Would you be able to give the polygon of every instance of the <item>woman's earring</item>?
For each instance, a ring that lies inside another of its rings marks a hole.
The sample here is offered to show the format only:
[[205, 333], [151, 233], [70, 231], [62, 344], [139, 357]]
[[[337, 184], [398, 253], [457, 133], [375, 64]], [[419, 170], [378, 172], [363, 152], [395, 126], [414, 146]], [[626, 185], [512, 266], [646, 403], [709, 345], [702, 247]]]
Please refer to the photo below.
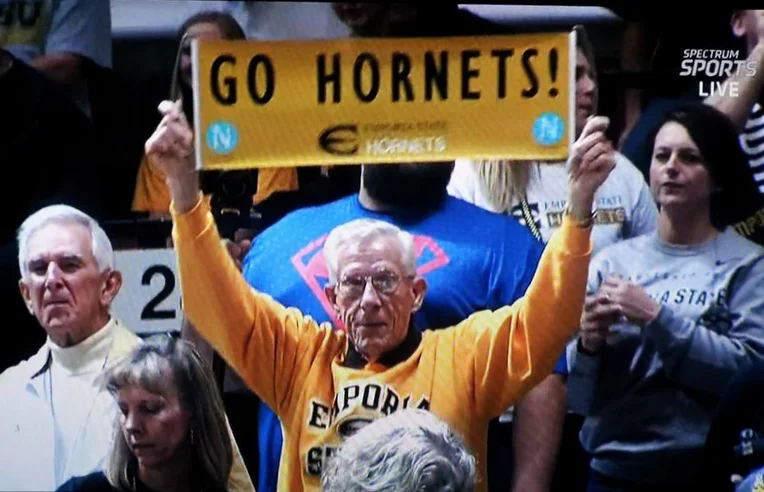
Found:
[[190, 430], [190, 440], [192, 445], [194, 445], [195, 441], [195, 437], [194, 430], [192, 427]]

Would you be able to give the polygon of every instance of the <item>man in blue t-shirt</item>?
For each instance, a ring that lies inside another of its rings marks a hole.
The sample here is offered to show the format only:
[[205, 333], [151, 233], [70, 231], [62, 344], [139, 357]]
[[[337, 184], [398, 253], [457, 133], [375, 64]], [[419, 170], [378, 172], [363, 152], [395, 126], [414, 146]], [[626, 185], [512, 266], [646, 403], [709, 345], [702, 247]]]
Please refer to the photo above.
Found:
[[[328, 276], [322, 253], [323, 243], [328, 233], [337, 225], [359, 218], [373, 218], [391, 222], [414, 234], [417, 250], [417, 271], [428, 280], [428, 297], [413, 320], [420, 330], [454, 325], [476, 311], [484, 309], [497, 309], [513, 302], [524, 294], [535, 271], [544, 246], [511, 216], [490, 213], [466, 202], [447, 195], [446, 190], [454, 163], [429, 163], [424, 164], [392, 164], [363, 166], [361, 192], [333, 202], [293, 212], [262, 232], [254, 241], [243, 265], [243, 275], [253, 287], [272, 296], [282, 304], [295, 306], [318, 321], [331, 321], [336, 327], [343, 327], [323, 293]], [[275, 492], [282, 444], [280, 423], [271, 410], [262, 404], [258, 418], [260, 461], [258, 492]], [[544, 382], [532, 391], [533, 398], [525, 398], [517, 407], [519, 415], [526, 400], [535, 404], [522, 426], [535, 438], [533, 443], [515, 443], [516, 450], [535, 458], [519, 462], [529, 466], [527, 473], [539, 475], [537, 457], [545, 446], [537, 436], [548, 432], [544, 416], [554, 404], [547, 405], [542, 392], [550, 390], [550, 399], [559, 400], [559, 382]], [[506, 486], [508, 463], [491, 461], [491, 433], [489, 433], [489, 481]], [[551, 465], [546, 466], [550, 475], [559, 440], [552, 438]], [[563, 356], [554, 372], [567, 374]]]

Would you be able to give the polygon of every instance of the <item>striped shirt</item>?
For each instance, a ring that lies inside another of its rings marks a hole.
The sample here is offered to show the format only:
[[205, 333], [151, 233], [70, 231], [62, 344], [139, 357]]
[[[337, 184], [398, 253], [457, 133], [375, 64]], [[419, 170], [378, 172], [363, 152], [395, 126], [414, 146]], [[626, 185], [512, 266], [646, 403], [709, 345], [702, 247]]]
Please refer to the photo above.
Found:
[[764, 195], [764, 108], [757, 102], [754, 106], [743, 131], [740, 136], [740, 140], [742, 148], [748, 156], [754, 179], [760, 192]]

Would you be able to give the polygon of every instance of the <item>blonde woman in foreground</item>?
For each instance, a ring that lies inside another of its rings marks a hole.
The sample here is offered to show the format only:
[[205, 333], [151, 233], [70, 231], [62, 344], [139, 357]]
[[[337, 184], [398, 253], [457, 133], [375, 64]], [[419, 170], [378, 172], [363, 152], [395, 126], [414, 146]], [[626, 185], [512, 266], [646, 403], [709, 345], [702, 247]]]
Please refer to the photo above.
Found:
[[233, 460], [232, 444], [227, 428], [223, 403], [210, 370], [189, 343], [166, 336], [150, 340], [136, 348], [127, 359], [110, 374], [107, 381], [107, 388], [117, 401], [120, 412], [117, 420], [113, 444], [104, 471], [73, 479], [61, 487], [58, 491], [89, 492], [110, 492], [114, 491], [147, 492], [181, 491], [194, 492], [225, 492]]

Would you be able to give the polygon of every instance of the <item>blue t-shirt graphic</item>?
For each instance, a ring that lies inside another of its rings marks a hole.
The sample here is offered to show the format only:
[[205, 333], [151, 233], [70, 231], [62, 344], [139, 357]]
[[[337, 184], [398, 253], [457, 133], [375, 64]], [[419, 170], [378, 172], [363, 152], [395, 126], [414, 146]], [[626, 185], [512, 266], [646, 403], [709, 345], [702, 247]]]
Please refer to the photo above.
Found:
[[[358, 218], [370, 218], [390, 222], [414, 235], [417, 255], [417, 273], [427, 280], [428, 288], [422, 308], [414, 316], [414, 325], [421, 330], [451, 327], [477, 311], [487, 309], [495, 310], [512, 303], [524, 294], [534, 274], [544, 246], [512, 216], [490, 212], [448, 195], [437, 210], [422, 214], [407, 211], [400, 213], [379, 213], [362, 208], [357, 194], [328, 204], [295, 211], [264, 231], [255, 240], [243, 264], [243, 275], [256, 290], [266, 293], [284, 305], [296, 307], [319, 322], [330, 321], [338, 328], [342, 327], [324, 293], [328, 275], [322, 252], [324, 241], [334, 227]], [[275, 492], [282, 441], [281, 428], [277, 417], [262, 404], [259, 415], [260, 473], [257, 491]], [[568, 373], [563, 355], [554, 372]]]

